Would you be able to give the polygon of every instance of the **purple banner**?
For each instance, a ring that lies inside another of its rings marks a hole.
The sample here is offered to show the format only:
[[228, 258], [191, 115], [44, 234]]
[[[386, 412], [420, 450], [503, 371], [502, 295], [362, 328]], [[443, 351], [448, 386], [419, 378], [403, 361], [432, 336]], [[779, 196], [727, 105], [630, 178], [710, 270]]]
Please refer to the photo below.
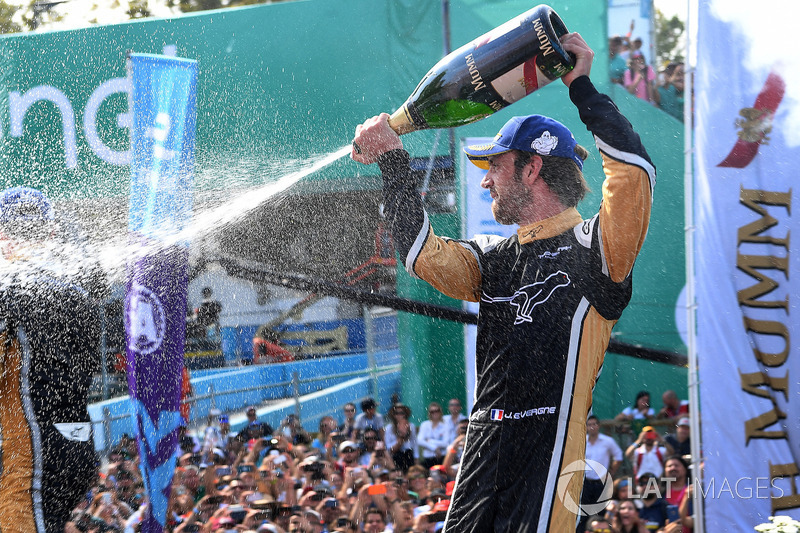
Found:
[[132, 152], [129, 238], [134, 257], [129, 264], [125, 312], [127, 344], [127, 376], [140, 456], [140, 464], [149, 506], [142, 523], [142, 532], [162, 532], [165, 526], [181, 418], [179, 412], [184, 351], [188, 272], [188, 243], [181, 233], [190, 223], [192, 203], [197, 66], [195, 61], [160, 56], [132, 55], [129, 59], [132, 116], [131, 141]]

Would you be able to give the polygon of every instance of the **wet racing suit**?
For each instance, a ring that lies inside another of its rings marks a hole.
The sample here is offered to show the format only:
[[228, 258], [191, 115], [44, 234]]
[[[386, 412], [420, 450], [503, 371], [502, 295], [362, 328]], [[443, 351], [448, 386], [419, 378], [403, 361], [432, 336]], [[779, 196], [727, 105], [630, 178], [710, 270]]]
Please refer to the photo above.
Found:
[[46, 268], [18, 264], [4, 269], [0, 277], [0, 432], [2, 439], [0, 462], [0, 533], [23, 532], [27, 533], [62, 532], [72, 510], [85, 496], [96, 478], [97, 464], [87, 408], [88, 391], [93, 373], [99, 369], [100, 322], [98, 308], [82, 286]]
[[591, 405], [592, 389], [597, 378], [612, 329], [631, 297], [631, 271], [648, 229], [655, 170], [636, 133], [608, 97], [597, 92], [587, 76], [575, 79], [568, 90], [583, 122], [594, 135], [606, 176], [601, 207], [594, 217], [585, 221], [574, 207], [555, 216], [518, 229], [513, 237], [478, 236], [470, 240], [453, 240], [435, 235], [408, 171], [408, 154], [401, 149], [388, 152], [378, 160], [384, 180], [384, 203], [397, 249], [410, 275], [421, 278], [448, 296], [469, 301], [480, 301], [476, 353], [476, 393], [461, 466], [446, 523], [446, 532], [557, 532], [574, 531], [583, 478], [582, 464], [571, 476], [571, 464], [585, 457], [585, 421]]

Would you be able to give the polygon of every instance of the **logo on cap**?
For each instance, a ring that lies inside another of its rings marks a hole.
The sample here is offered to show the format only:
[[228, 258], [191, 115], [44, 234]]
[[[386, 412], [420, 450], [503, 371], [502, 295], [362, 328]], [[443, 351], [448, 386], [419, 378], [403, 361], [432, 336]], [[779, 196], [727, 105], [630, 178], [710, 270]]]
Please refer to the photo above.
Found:
[[555, 149], [558, 143], [558, 137], [552, 136], [549, 131], [544, 131], [541, 136], [532, 141], [531, 146], [539, 155], [549, 155], [551, 151]]

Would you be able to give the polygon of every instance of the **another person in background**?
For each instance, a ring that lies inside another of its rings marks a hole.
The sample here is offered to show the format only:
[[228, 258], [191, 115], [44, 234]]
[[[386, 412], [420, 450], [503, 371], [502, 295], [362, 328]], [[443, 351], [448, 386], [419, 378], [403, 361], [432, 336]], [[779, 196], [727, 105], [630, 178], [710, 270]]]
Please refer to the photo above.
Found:
[[336, 435], [337, 427], [336, 420], [331, 416], [324, 416], [320, 421], [318, 428], [319, 430], [317, 435], [311, 443], [310, 447], [317, 452], [320, 457], [332, 463], [338, 454], [337, 451], [338, 444], [333, 440]]
[[222, 414], [219, 409], [213, 408], [208, 411], [207, 425], [203, 433], [202, 452], [202, 462], [206, 463], [209, 462], [214, 449], [220, 449], [224, 448], [223, 439], [219, 424], [219, 418]]
[[610, 523], [614, 518], [619, 508], [619, 505], [622, 501], [630, 499], [633, 495], [633, 491], [630, 482], [630, 478], [620, 478], [614, 481], [614, 488], [612, 493], [612, 497], [609, 501], [603, 513], [603, 514]]
[[190, 401], [194, 394], [193, 387], [192, 388], [190, 373], [185, 364], [182, 370], [181, 387], [181, 400], [179, 408], [179, 411], [183, 420], [183, 425], [187, 425], [190, 421], [191, 409], [191, 405]]
[[455, 478], [459, 468], [463, 454], [467, 431], [469, 423], [468, 419], [464, 419], [459, 424], [457, 434], [448, 447], [444, 460], [442, 464], [451, 478]]
[[611, 526], [608, 520], [606, 520], [603, 516], [595, 515], [588, 518], [586, 532], [589, 533], [612, 533]]
[[640, 517], [637, 508], [632, 500], [625, 500], [619, 503], [619, 509], [612, 522], [614, 533], [649, 533]]
[[667, 503], [661, 496], [661, 489], [658, 478], [651, 473], [645, 472], [637, 478], [638, 495], [640, 499], [641, 506], [638, 510], [640, 519], [645, 525], [648, 531], [656, 531], [663, 527], [667, 521]]
[[669, 505], [673, 507], [676, 512], [674, 516], [678, 516], [677, 511], [679, 505], [690, 482], [688, 464], [682, 456], [676, 455], [672, 455], [665, 460], [664, 473], [662, 479], [665, 491], [665, 499]]
[[199, 307], [195, 310], [195, 314], [198, 325], [206, 330], [206, 337], [211, 338], [219, 338], [219, 331], [220, 317], [222, 306], [220, 302], [213, 298], [213, 290], [209, 287], [202, 288], [202, 299]]
[[295, 360], [295, 356], [289, 351], [281, 340], [277, 332], [269, 331], [264, 334], [264, 337], [257, 337], [253, 339], [253, 364], [267, 364], [287, 362], [291, 362]]
[[632, 464], [634, 476], [638, 478], [639, 474], [645, 472], [652, 473], [655, 477], [660, 477], [664, 470], [664, 460], [669, 454], [669, 450], [666, 446], [661, 436], [656, 432], [652, 426], [645, 426], [636, 441], [627, 448], [625, 454]]
[[378, 432], [375, 429], [369, 428], [364, 431], [362, 439], [362, 452], [359, 461], [362, 466], [366, 467], [373, 477], [375, 476], [374, 472], [386, 470], [390, 471], [394, 470], [394, 464], [390, 453], [386, 452], [386, 447], [384, 441], [380, 437]]
[[[650, 405], [650, 393], [646, 391], [640, 391], [636, 396], [634, 404], [627, 407], [615, 417], [615, 421], [620, 423], [617, 428], [618, 432], [626, 434], [637, 434], [647, 423], [648, 419], [655, 417], [655, 412]], [[629, 439], [624, 443], [626, 444], [631, 441]]]
[[[63, 531], [73, 509], [87, 493], [97, 474], [97, 464], [87, 404], [92, 375], [100, 369], [100, 326], [99, 300], [103, 289], [90, 276], [97, 273], [81, 251], [57, 238], [57, 227], [51, 203], [41, 191], [26, 187], [16, 187], [0, 192], [0, 433], [2, 437], [2, 454], [0, 458], [0, 527], [1, 531], [44, 532]], [[100, 499], [95, 513], [109, 519], [112, 505]]]
[[619, 36], [614, 36], [609, 39], [609, 73], [611, 82], [619, 85], [623, 85], [623, 80], [624, 74], [628, 67], [626, 58], [623, 55], [624, 48], [625, 46], [623, 38]]
[[655, 98], [655, 89], [656, 75], [654, 70], [650, 66], [646, 64], [644, 57], [639, 51], [632, 53], [628, 63], [628, 67], [623, 76], [623, 83], [628, 92], [647, 102], [654, 102]]
[[267, 423], [259, 420], [256, 407], [254, 406], [249, 406], [246, 411], [246, 415], [248, 422], [247, 426], [245, 430], [255, 430], [256, 426], [260, 431], [260, 436], [271, 436], [274, 432], [273, 428]]
[[[600, 432], [599, 419], [594, 415], [590, 415], [587, 419], [586, 456], [587, 461], [591, 460], [599, 464], [605, 472], [597, 472], [594, 465], [587, 465], [584, 475], [584, 484], [581, 499], [581, 505], [591, 505], [599, 502], [607, 480], [612, 479], [623, 459], [622, 451], [614, 439]], [[582, 527], [586, 522], [587, 517], [583, 516], [579, 523], [578, 532], [582, 531]]]
[[382, 415], [377, 412], [377, 402], [372, 398], [367, 398], [361, 402], [362, 413], [357, 416], [354, 424], [354, 428], [358, 432], [357, 437], [360, 438], [365, 430], [369, 428], [375, 429], [378, 433], [381, 439], [383, 439], [384, 433], [384, 421]]
[[394, 404], [387, 414], [390, 422], [386, 427], [384, 440], [386, 448], [389, 452], [396, 467], [404, 474], [415, 464], [418, 455], [417, 440], [417, 431], [415, 425], [410, 422], [411, 410], [408, 406], [401, 404]]
[[688, 401], [679, 399], [677, 394], [672, 390], [667, 390], [662, 395], [662, 400], [663, 406], [656, 416], [659, 419], [668, 419], [674, 422], [677, 421], [679, 417], [688, 415], [689, 411], [689, 405]]
[[286, 437], [292, 445], [303, 444], [310, 444], [312, 440], [302, 425], [298, 417], [293, 414], [289, 414], [281, 423], [277, 431], [279, 433]]
[[344, 440], [355, 440], [358, 436], [355, 428], [356, 412], [356, 407], [354, 403], [348, 402], [343, 407], [344, 420], [338, 429], [339, 434], [342, 435]]
[[442, 464], [447, 448], [451, 441], [448, 429], [443, 419], [443, 414], [441, 406], [438, 402], [431, 402], [428, 406], [428, 419], [421, 423], [417, 439], [420, 449], [420, 464], [426, 468]]
[[677, 423], [675, 432], [671, 433], [664, 437], [665, 442], [672, 448], [674, 454], [685, 456], [691, 455], [690, 419], [687, 417], [682, 417]]
[[659, 85], [654, 95], [656, 104], [663, 110], [683, 123], [684, 113], [684, 77], [685, 75], [683, 62], [675, 64], [671, 64], [672, 68], [670, 74], [666, 80], [664, 85]]
[[462, 412], [462, 404], [458, 398], [451, 398], [448, 403], [448, 413], [444, 418], [444, 422], [448, 431], [448, 440], [452, 442], [458, 436], [458, 429], [461, 421], [468, 419]]

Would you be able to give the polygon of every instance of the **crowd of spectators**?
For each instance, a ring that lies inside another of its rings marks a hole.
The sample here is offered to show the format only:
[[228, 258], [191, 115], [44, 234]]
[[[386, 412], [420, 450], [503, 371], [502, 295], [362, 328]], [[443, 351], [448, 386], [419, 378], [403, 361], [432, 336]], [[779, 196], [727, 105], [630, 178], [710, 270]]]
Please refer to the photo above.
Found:
[[657, 72], [647, 61], [643, 51], [641, 39], [631, 39], [630, 35], [624, 36], [615, 35], [609, 38], [609, 75], [612, 82], [625, 88], [629, 93], [658, 107], [678, 120], [683, 121], [684, 91], [684, 62], [671, 62], [662, 66]]
[[596, 515], [582, 518], [577, 532], [630, 533], [691, 533], [693, 525], [692, 504], [690, 420], [688, 416], [688, 402], [680, 400], [674, 391], [668, 390], [662, 394], [662, 407], [657, 413], [650, 404], [650, 392], [642, 391], [637, 394], [634, 402], [606, 424], [609, 435], [600, 434], [600, 421], [590, 415], [587, 424], [587, 445], [586, 458], [602, 466], [586, 472], [581, 503], [583, 507], [594, 506], [603, 501], [603, 489], [607, 483], [613, 483], [613, 495]]
[[[308, 432], [294, 415], [285, 418], [276, 429], [258, 417], [256, 407], [248, 407], [246, 428], [237, 433], [232, 432], [228, 415], [212, 409], [205, 424], [195, 429], [181, 427], [165, 531], [177, 533], [219, 533], [240, 532], [303, 533], [420, 532], [433, 533], [442, 528], [460, 458], [467, 424], [459, 399], [450, 400], [446, 416], [436, 402], [431, 403], [420, 431], [411, 420], [411, 408], [398, 402], [392, 405], [383, 417], [374, 399], [361, 401], [361, 413], [356, 416], [356, 405], [349, 403], [343, 407], [340, 425], [334, 416], [323, 416], [316, 431]], [[126, 436], [108, 452], [101, 465], [97, 484], [74, 511], [66, 532], [137, 532], [148, 503], [139, 468], [136, 440]]]
[[[193, 430], [181, 428], [165, 531], [177, 533], [264, 533], [356, 533], [403, 532], [434, 533], [441, 529], [460, 460], [468, 423], [458, 399], [449, 400], [446, 414], [438, 402], [431, 402], [419, 429], [411, 420], [411, 408], [396, 402], [382, 416], [374, 399], [367, 399], [360, 403], [360, 414], [354, 403], [347, 403], [336, 416], [324, 416], [315, 431], [307, 431], [296, 417], [288, 416], [275, 428], [259, 418], [256, 407], [246, 409], [247, 425], [238, 434], [231, 431], [228, 415], [212, 409], [206, 422]], [[602, 421], [591, 415], [587, 421], [587, 459], [601, 464], [606, 471], [586, 471], [582, 501], [584, 507], [602, 500], [604, 485], [613, 480], [613, 496], [597, 515], [582, 518], [577, 532], [639, 533], [649, 532], [671, 533], [691, 531], [690, 434], [687, 403], [668, 390], [662, 396], [663, 408], [657, 412], [650, 406], [650, 394], [644, 390], [614, 420]], [[66, 532], [137, 532], [147, 503], [135, 439], [123, 437], [102, 462], [97, 484], [75, 510]]]

